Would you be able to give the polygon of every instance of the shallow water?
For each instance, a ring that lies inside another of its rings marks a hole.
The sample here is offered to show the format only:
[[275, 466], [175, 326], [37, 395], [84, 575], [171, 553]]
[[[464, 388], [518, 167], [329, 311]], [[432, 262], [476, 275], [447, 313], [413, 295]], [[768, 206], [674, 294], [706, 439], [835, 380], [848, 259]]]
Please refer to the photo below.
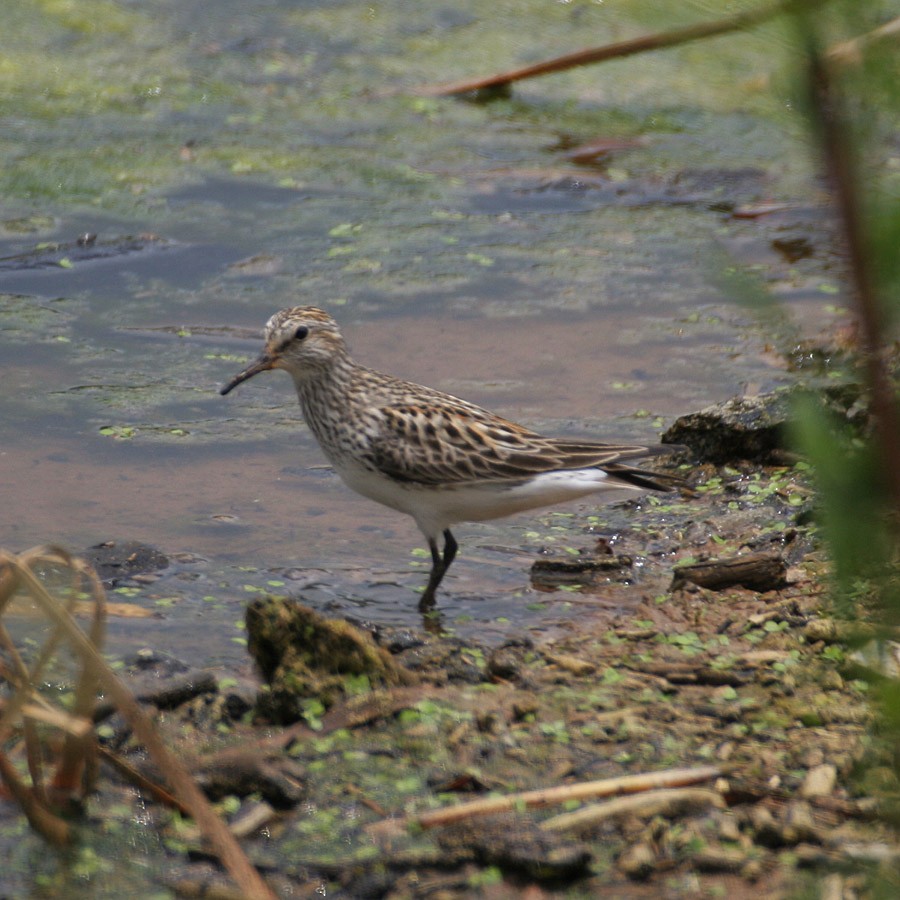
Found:
[[[840, 302], [797, 118], [780, 95], [771, 48], [789, 41], [775, 26], [721, 42], [555, 76], [518, 86], [513, 99], [485, 106], [415, 96], [415, 86], [484, 73], [703, 14], [708, 3], [688, 4], [670, 21], [641, 22], [639, 9], [539, 3], [480, 5], [271, 3], [163, 4], [109, 5], [91, 24], [17, 8], [11, 26], [11, 80], [4, 115], [0, 258], [28, 253], [41, 243], [153, 233], [168, 242], [147, 252], [31, 269], [0, 267], [0, 465], [3, 475], [0, 545], [13, 551], [49, 541], [77, 550], [108, 539], [138, 540], [159, 548], [174, 561], [158, 582], [119, 593], [160, 613], [156, 619], [113, 622], [113, 651], [149, 644], [200, 663], [243, 660], [239, 624], [247, 598], [262, 590], [296, 592], [317, 607], [384, 624], [418, 624], [415, 593], [427, 572], [414, 523], [349, 493], [328, 469], [299, 416], [289, 379], [279, 373], [255, 379], [224, 399], [216, 389], [260, 349], [256, 335], [273, 310], [297, 303], [321, 304], [339, 319], [358, 358], [370, 366], [442, 388], [547, 432], [652, 441], [677, 414], [788, 379], [775, 349], [827, 326]], [[545, 629], [601, 598], [531, 592], [526, 571], [539, 547], [578, 544], [591, 504], [579, 504], [575, 520], [551, 512], [458, 529], [462, 550], [441, 598], [446, 624], [492, 639], [514, 628]], [[727, 270], [748, 263], [789, 308], [793, 326], [739, 306], [728, 290]], [[600, 137], [643, 138], [589, 168], [568, 162], [563, 148]], [[789, 263], [770, 247], [773, 234], [809, 230], [817, 247], [810, 258]], [[732, 208], [773, 198], [799, 204], [806, 212], [752, 220], [733, 218]], [[27, 65], [44, 52], [58, 61], [57, 70], [38, 69], [39, 91], [28, 91]]]

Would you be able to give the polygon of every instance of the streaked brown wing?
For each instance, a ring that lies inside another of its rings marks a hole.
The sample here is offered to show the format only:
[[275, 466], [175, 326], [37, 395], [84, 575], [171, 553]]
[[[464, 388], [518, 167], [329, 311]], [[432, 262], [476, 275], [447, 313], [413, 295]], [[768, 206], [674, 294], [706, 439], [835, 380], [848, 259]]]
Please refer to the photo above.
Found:
[[412, 404], [384, 407], [378, 411], [382, 418], [381, 433], [371, 444], [370, 460], [379, 469], [397, 480], [422, 484], [457, 484], [472, 481], [514, 481], [552, 470], [600, 467], [630, 483], [638, 483], [630, 474], [641, 472], [620, 464], [623, 460], [650, 455], [654, 450], [640, 445], [596, 443], [563, 439], [546, 438], [478, 408], [461, 402], [455, 406], [444, 405], [440, 408]]

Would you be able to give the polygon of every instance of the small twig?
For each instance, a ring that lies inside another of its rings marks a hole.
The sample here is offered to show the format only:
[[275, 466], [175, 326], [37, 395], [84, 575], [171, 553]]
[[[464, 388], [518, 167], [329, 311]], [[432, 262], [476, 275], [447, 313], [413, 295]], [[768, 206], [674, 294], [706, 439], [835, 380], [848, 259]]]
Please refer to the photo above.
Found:
[[370, 798], [361, 788], [354, 784], [348, 784], [345, 788], [346, 792], [354, 797], [359, 803], [372, 811], [377, 815], [383, 817], [388, 816], [388, 811], [375, 801]]
[[177, 810], [185, 816], [190, 816], [190, 809], [162, 786], [146, 776], [125, 760], [101, 745], [97, 747], [99, 757], [113, 768], [123, 777], [140, 790], [154, 797], [157, 801]]
[[593, 804], [572, 812], [559, 815], [542, 822], [540, 826], [543, 830], [563, 832], [585, 832], [610, 819], [631, 816], [648, 818], [660, 815], [667, 818], [683, 814], [687, 811], [711, 807], [724, 808], [726, 802], [718, 792], [702, 789], [685, 788], [670, 790], [655, 790], [636, 796], [618, 797], [600, 804]]
[[581, 800], [642, 792], [663, 788], [683, 787], [708, 781], [719, 776], [722, 772], [718, 767], [681, 768], [652, 773], [626, 776], [532, 791], [500, 797], [488, 798], [428, 812], [409, 818], [408, 823], [424, 828], [443, 826], [465, 819], [521, 808], [538, 808], [562, 803], [572, 800]]
[[812, 5], [813, 0], [781, 0], [765, 7], [740, 13], [717, 20], [684, 27], [579, 51], [529, 66], [478, 79], [443, 85], [426, 86], [417, 90], [417, 94], [429, 96], [443, 96], [467, 93], [505, 86], [513, 82], [645, 52], [663, 49], [752, 27], [785, 12]]

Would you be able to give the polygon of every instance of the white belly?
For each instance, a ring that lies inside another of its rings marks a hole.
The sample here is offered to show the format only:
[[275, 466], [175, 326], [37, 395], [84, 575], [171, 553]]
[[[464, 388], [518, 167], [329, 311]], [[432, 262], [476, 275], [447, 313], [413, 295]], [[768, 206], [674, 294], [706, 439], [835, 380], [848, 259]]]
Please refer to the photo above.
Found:
[[638, 489], [623, 483], [596, 468], [558, 471], [540, 474], [525, 482], [469, 482], [457, 485], [429, 486], [396, 482], [382, 475], [352, 464], [336, 466], [336, 471], [348, 486], [365, 497], [412, 516], [426, 537], [436, 537], [445, 529], [459, 522], [489, 520], [532, 509], [568, 501], [602, 491], [628, 493]]

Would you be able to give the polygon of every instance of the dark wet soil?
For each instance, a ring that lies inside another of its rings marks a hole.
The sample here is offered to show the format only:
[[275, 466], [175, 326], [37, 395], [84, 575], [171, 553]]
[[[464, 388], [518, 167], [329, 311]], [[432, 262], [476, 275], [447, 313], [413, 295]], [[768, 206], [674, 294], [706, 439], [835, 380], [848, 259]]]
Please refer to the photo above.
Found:
[[[614, 534], [584, 534], [581, 555], [537, 560], [536, 574], [566, 572], [576, 615], [538, 637], [514, 629], [500, 645], [440, 632], [440, 612], [422, 628], [358, 627], [304, 609], [302, 590], [286, 598], [260, 596], [248, 609], [250, 652], [257, 665], [205, 672], [159, 655], [139, 654], [124, 670], [136, 694], [158, 711], [157, 724], [231, 821], [255, 820], [242, 844], [280, 896], [412, 897], [615, 896], [785, 896], [823, 889], [860, 890], [867, 880], [861, 866], [897, 854], [896, 838], [876, 817], [871, 791], [895, 783], [888, 752], [871, 735], [870, 677], [852, 649], [860, 632], [828, 615], [828, 566], [817, 537], [807, 467], [734, 463], [690, 466], [691, 491], [679, 498], [625, 503], [628, 525]], [[532, 807], [525, 797], [509, 809], [440, 824], [422, 816], [470, 801], [684, 768], [700, 773], [674, 789]], [[151, 849], [158, 875], [140, 883], [193, 895], [223, 881], [191, 836], [164, 807], [143, 800], [144, 816], [158, 838]], [[112, 821], [127, 829], [135, 804], [134, 792], [106, 770], [79, 826], [86, 847], [100, 846], [100, 823]], [[768, 559], [769, 583], [722, 577], [703, 588], [685, 573], [704, 568], [721, 572]], [[140, 767], [144, 755], [114, 716], [102, 730], [104, 743]], [[106, 896], [102, 872], [89, 875], [97, 896]], [[47, 871], [50, 884], [66, 876]]]

